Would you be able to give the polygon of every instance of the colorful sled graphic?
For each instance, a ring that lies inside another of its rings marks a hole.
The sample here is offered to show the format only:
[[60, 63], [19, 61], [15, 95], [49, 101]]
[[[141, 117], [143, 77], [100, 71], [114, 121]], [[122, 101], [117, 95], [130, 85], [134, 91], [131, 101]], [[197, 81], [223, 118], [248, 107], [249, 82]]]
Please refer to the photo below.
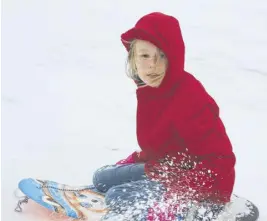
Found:
[[29, 179], [24, 179], [19, 182], [19, 188], [22, 193], [25, 194], [25, 198], [19, 202], [16, 211], [21, 211], [21, 204], [28, 201], [30, 199], [41, 205], [46, 208], [54, 212], [76, 219], [89, 220], [93, 217], [100, 217], [104, 215], [107, 211], [106, 206], [104, 200], [104, 196], [100, 193], [92, 186], [83, 186], [75, 187], [47, 180], [43, 180], [28, 178]]
[[[22, 211], [21, 204], [23, 203], [27, 203], [29, 199], [35, 202], [51, 211], [61, 215], [75, 219], [86, 220], [101, 220], [101, 217], [106, 214], [107, 210], [104, 199], [104, 194], [96, 190], [93, 185], [85, 186], [70, 186], [52, 181], [29, 178], [28, 179], [24, 179], [19, 182], [19, 190], [25, 195], [23, 199], [19, 201], [17, 206], [16, 211]], [[246, 199], [233, 194], [230, 204], [229, 202], [216, 219], [209, 219], [215, 221], [257, 221], [259, 217], [259, 212], [257, 207], [253, 203]], [[197, 209], [192, 207], [185, 218], [177, 215], [177, 221], [191, 221], [196, 220], [195, 213]]]

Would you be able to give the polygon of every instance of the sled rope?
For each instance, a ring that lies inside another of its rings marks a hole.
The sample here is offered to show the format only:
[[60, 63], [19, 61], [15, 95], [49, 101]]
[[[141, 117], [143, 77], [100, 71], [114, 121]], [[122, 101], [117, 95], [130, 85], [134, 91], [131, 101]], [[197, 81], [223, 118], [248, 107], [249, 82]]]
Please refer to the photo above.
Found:
[[21, 204], [26, 203], [24, 204], [28, 203], [29, 197], [25, 196], [24, 199], [19, 200], [15, 209], [16, 212], [22, 212], [22, 209]]
[[61, 191], [75, 192], [78, 191], [91, 190], [91, 187], [87, 187], [74, 189], [62, 188], [60, 188], [52, 186], [47, 185], [43, 185], [43, 186], [37, 188], [42, 189], [46, 188], [49, 189], [47, 188], [55, 189]]

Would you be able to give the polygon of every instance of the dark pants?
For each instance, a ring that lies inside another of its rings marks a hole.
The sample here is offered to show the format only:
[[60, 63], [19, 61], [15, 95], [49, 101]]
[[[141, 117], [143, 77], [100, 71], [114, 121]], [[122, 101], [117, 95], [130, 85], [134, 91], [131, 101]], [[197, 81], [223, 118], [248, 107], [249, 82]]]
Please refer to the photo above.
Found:
[[123, 216], [125, 220], [136, 220], [141, 221], [146, 220], [147, 212], [148, 208], [153, 207], [154, 203], [160, 200], [161, 196], [163, 195], [164, 189], [161, 184], [150, 180], [146, 177], [144, 170], [144, 164], [127, 164], [125, 165], [121, 165], [107, 166], [103, 167], [96, 171], [93, 177], [93, 183], [96, 188], [101, 192], [105, 193], [105, 199], [106, 203], [110, 210], [110, 211], [102, 220], [109, 219], [113, 220], [111, 217], [114, 217], [114, 221], [115, 220], [120, 220], [119, 216]]

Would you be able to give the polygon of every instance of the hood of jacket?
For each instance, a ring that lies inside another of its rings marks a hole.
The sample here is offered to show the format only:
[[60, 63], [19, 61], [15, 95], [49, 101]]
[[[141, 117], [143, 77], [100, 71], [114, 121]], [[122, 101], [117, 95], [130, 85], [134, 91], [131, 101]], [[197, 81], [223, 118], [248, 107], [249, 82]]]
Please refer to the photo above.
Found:
[[134, 27], [127, 31], [121, 35], [121, 40], [127, 51], [129, 51], [131, 41], [138, 39], [148, 41], [152, 43], [164, 52], [168, 60], [168, 66], [166, 74], [160, 86], [156, 88], [149, 87], [149, 86], [139, 89], [148, 93], [153, 93], [154, 95], [157, 93], [163, 93], [171, 89], [173, 85], [179, 81], [185, 74], [184, 68], [185, 58], [185, 47], [179, 23], [177, 19], [169, 15], [164, 14], [160, 12], [153, 12], [142, 17], [138, 20]]

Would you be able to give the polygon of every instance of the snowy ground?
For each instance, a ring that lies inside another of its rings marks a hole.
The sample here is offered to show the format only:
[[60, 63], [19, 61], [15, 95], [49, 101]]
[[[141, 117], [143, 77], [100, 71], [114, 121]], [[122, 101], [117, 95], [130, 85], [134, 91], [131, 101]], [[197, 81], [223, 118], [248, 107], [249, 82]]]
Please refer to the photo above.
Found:
[[237, 158], [235, 192], [251, 200], [260, 207], [261, 221], [267, 220], [266, 204], [267, 194], [267, 162], [266, 158], [267, 104], [267, 6], [266, 0], [218, 0], [142, 1], [133, 2], [120, 0], [107, 1], [44, 0], [40, 1], [22, 0], [3, 0], [2, 11], [2, 220], [7, 221], [38, 221], [38, 217], [33, 218], [27, 213], [18, 214], [14, 212], [15, 200], [13, 193], [20, 179], [27, 177], [35, 177], [54, 180], [59, 182], [78, 185], [91, 183], [92, 173], [100, 166], [113, 163], [138, 148], [135, 133], [135, 114], [136, 108], [135, 85], [124, 75], [126, 54], [120, 42], [120, 34], [132, 26], [140, 16], [153, 11], [160, 11], [173, 14], [180, 20], [187, 49], [186, 58], [186, 69], [200, 79], [221, 106], [221, 113], [234, 147]]

